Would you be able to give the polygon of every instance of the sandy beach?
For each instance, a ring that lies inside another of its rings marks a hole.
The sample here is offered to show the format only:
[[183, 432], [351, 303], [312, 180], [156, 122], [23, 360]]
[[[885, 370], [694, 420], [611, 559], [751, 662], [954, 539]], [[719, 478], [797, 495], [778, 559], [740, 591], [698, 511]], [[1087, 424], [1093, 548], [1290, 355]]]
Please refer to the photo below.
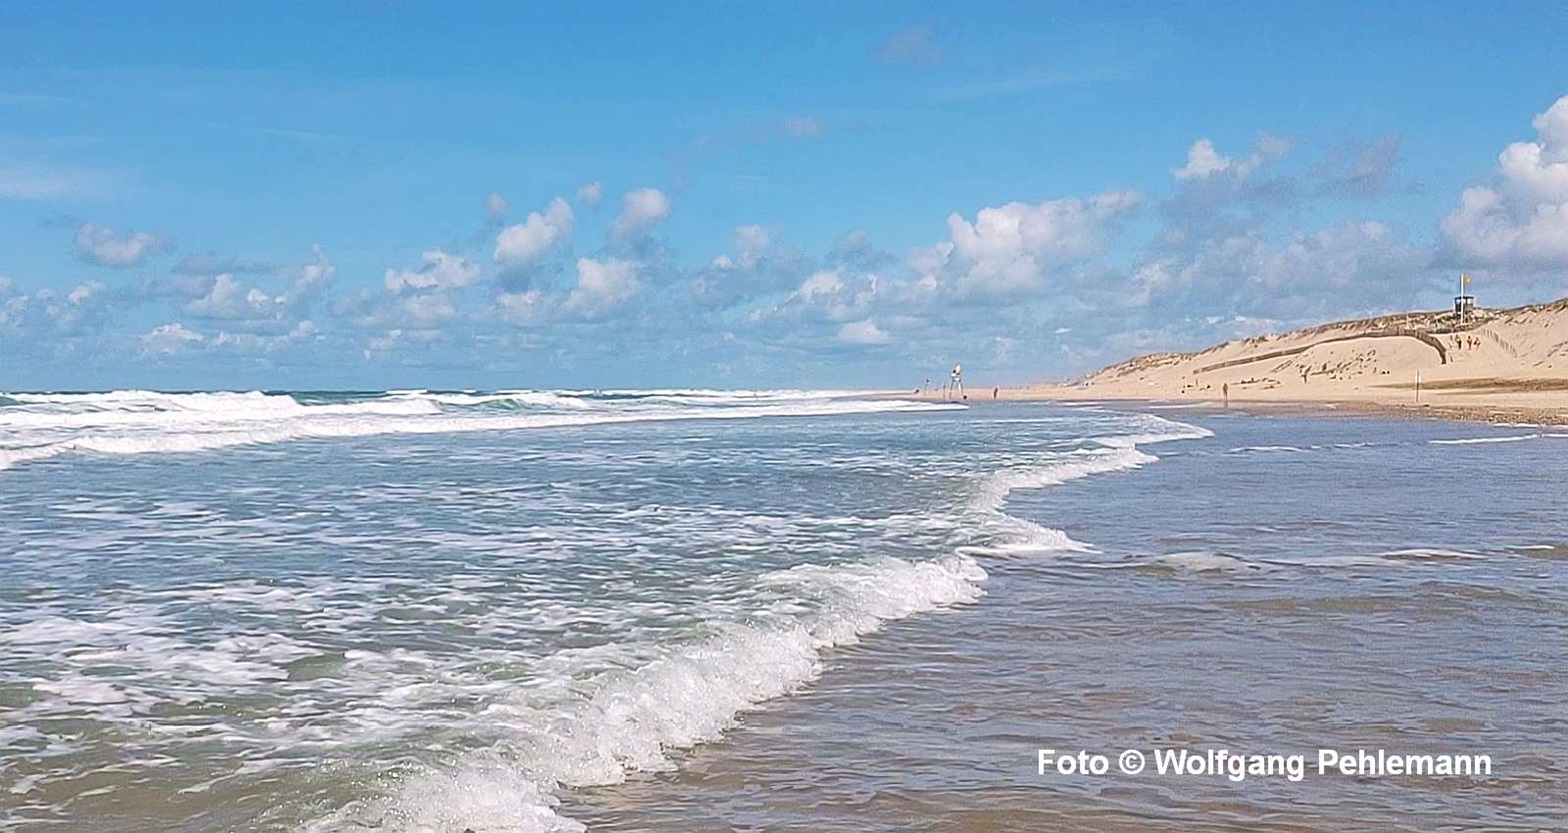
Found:
[[[1003, 387], [973, 385], [968, 400], [1051, 400], [1058, 401], [1137, 400], [1190, 403], [1203, 406], [1310, 413], [1365, 412], [1501, 423], [1568, 425], [1568, 298], [1550, 303], [1503, 310], [1477, 310], [1462, 324], [1450, 311], [1403, 314], [1333, 323], [1286, 333], [1230, 341], [1196, 352], [1151, 354], [1127, 360], [1072, 382]], [[920, 398], [943, 399], [942, 391], [921, 393]]]

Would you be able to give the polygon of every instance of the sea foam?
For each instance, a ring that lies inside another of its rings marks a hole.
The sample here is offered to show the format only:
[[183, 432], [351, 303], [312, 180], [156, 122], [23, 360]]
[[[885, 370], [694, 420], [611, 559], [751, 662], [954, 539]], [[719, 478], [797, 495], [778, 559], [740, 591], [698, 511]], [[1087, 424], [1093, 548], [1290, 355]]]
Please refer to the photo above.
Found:
[[421, 766], [404, 777], [387, 794], [355, 803], [304, 828], [314, 833], [376, 829], [404, 833], [433, 830], [580, 831], [583, 825], [558, 813], [561, 789], [621, 783], [631, 772], [670, 770], [673, 753], [720, 737], [743, 712], [795, 690], [820, 676], [824, 651], [855, 642], [891, 621], [974, 601], [982, 596], [985, 571], [968, 556], [952, 555], [921, 563], [890, 557], [830, 567], [804, 565], [764, 575], [758, 583], [795, 602], [808, 601], [811, 612], [795, 616], [764, 617], [755, 624], [727, 623], [711, 638], [669, 647], [661, 656], [637, 668], [602, 675], [585, 698], [547, 715], [523, 698], [497, 700], [475, 717], [495, 741], [492, 747], [441, 767]]
[[291, 395], [256, 392], [164, 394], [145, 390], [86, 394], [9, 394], [19, 404], [0, 408], [0, 469], [66, 454], [128, 455], [186, 453], [299, 440], [529, 429], [663, 420], [746, 419], [962, 409], [958, 404], [865, 399], [812, 391], [725, 394], [697, 390], [599, 399], [546, 392], [518, 391], [489, 394], [401, 392], [350, 401], [303, 403]]
[[1089, 447], [1050, 455], [1048, 459], [1004, 468], [983, 478], [970, 501], [969, 509], [979, 517], [989, 543], [963, 548], [970, 554], [1008, 555], [1090, 550], [1090, 546], [1072, 539], [1066, 532], [1010, 515], [1003, 511], [1008, 498], [1016, 490], [1045, 488], [1100, 474], [1133, 470], [1156, 461], [1158, 457], [1138, 449], [1142, 445], [1213, 436], [1207, 429], [1146, 414], [1125, 416], [1132, 425], [1130, 433], [1095, 436], [1087, 440]]
[[[944, 478], [943, 503], [867, 507], [834, 503], [806, 516], [763, 514], [755, 507], [637, 505], [590, 523], [574, 496], [557, 526], [422, 530], [424, 547], [481, 561], [518, 546], [504, 570], [437, 580], [370, 573], [295, 576], [285, 581], [181, 582], [95, 612], [60, 609], [0, 631], [5, 654], [52, 670], [18, 720], [95, 719], [124, 730], [151, 725], [175, 734], [143, 740], [142, 755], [179, 743], [217, 744], [256, 766], [366, 760], [368, 770], [354, 773], [353, 799], [303, 825], [309, 831], [578, 831], [561, 802], [572, 788], [619, 783], [634, 773], [670, 769], [684, 749], [721, 737], [745, 713], [816, 680], [829, 652], [906, 617], [972, 603], [984, 596], [984, 557], [1087, 548], [1065, 534], [1006, 513], [1009, 495], [1153, 463], [1140, 444], [1206, 436], [1207, 431], [1167, 420], [1116, 415], [1103, 420], [1105, 432], [1029, 451], [993, 450], [979, 471]], [[50, 453], [147, 454], [296, 439], [531, 428], [669, 419], [723, 419], [925, 410], [944, 406], [781, 392], [550, 393], [405, 392], [343, 401], [269, 394], [114, 394], [96, 398], [64, 397], [0, 408], [0, 432], [64, 446]], [[817, 547], [805, 564], [756, 572], [728, 569], [703, 573], [693, 588], [734, 580], [723, 598], [632, 594], [597, 607], [594, 570], [611, 577], [613, 564], [574, 559], [555, 582], [582, 581], [587, 597], [524, 590], [517, 577], [554, 574], [541, 566], [563, 539], [599, 536], [563, 554], [636, 546], [662, 533], [683, 557], [692, 544], [760, 554], [790, 544]], [[100, 500], [77, 509], [136, 526], [138, 538], [157, 532], [241, 543], [253, 537], [321, 551], [402, 560], [381, 534], [302, 514], [242, 528], [197, 498], [164, 500], [123, 520]], [[782, 465], [899, 473], [931, 467], [873, 452], [833, 459], [773, 448]], [[355, 489], [358, 501], [430, 506], [433, 492], [380, 482]], [[431, 617], [463, 632], [462, 650], [401, 639]], [[152, 718], [188, 704], [203, 704], [208, 715], [176, 726]], [[558, 453], [576, 467], [594, 459], [586, 441]], [[5, 423], [17, 411], [52, 414], [55, 424]], [[236, 699], [254, 700], [248, 718], [213, 708]], [[563, 645], [539, 634], [581, 632], [588, 644]], [[616, 483], [626, 483], [627, 459], [617, 446]], [[389, 762], [367, 750], [414, 749]], [[289, 698], [275, 706], [257, 705], [282, 690]], [[637, 460], [676, 451], [650, 447]], [[871, 556], [880, 543], [904, 548]], [[214, 780], [183, 789], [215, 789]]]

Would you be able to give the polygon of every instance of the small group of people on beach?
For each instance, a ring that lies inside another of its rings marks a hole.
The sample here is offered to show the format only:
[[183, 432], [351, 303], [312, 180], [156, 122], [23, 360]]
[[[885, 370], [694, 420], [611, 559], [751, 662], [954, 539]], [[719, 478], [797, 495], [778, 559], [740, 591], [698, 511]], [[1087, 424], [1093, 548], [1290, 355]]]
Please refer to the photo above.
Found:
[[1479, 338], [1466, 334], [1454, 334], [1453, 341], [1455, 349], [1475, 349], [1481, 347], [1482, 342]]

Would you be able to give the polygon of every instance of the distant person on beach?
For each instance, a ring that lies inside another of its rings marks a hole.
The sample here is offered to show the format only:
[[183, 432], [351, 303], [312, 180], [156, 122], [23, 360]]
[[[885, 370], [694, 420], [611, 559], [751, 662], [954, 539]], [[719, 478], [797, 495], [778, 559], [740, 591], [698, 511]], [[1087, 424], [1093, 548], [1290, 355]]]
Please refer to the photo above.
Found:
[[999, 387], [993, 387], [993, 400], [997, 399], [999, 394]]
[[1228, 382], [1222, 385], [1222, 395], [1224, 404], [1228, 409], [1229, 387]]

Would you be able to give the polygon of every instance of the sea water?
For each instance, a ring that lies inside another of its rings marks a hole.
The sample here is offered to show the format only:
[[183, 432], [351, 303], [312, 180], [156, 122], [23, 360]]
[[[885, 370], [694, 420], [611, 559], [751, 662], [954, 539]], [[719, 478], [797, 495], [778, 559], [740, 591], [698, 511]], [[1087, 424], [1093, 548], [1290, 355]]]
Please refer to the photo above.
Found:
[[[1544, 829], [1568, 810], [1555, 787], [1563, 773], [1568, 534], [1563, 524], [1568, 443], [1551, 431], [1357, 419], [1263, 419], [1200, 411], [887, 401], [822, 391], [126, 393], [3, 395], [0, 409], [0, 828], [26, 830], [510, 831], [804, 829], [1143, 829], [1192, 825], [1334, 830], [1361, 819], [1422, 831], [1456, 819], [1497, 829]], [[1127, 776], [1039, 777], [1037, 749], [1185, 746], [1267, 754], [1360, 744], [1410, 752], [1488, 752], [1497, 769], [1489, 780], [1181, 780]]]

